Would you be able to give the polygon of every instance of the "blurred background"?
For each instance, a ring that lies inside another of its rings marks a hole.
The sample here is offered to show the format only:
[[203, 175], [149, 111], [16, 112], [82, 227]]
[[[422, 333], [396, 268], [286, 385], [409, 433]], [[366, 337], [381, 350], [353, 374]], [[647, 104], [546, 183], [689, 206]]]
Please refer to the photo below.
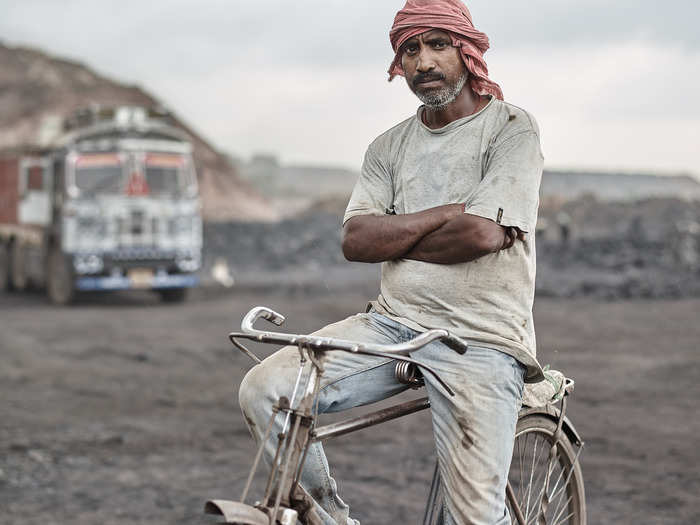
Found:
[[[214, 497], [237, 497], [253, 450], [236, 403], [236, 387], [249, 364], [228, 349], [225, 337], [252, 305], [268, 304], [289, 317], [289, 330], [308, 331], [360, 310], [378, 293], [379, 267], [344, 262], [340, 248], [340, 221], [368, 144], [380, 133], [413, 114], [419, 104], [400, 77], [388, 84], [386, 71], [393, 57], [387, 33], [402, 2], [393, 0], [219, 1], [0, 1], [0, 420], [0, 523], [198, 523], [202, 501]], [[490, 36], [492, 48], [486, 55], [491, 78], [500, 84], [508, 101], [529, 110], [540, 124], [545, 162], [537, 236], [538, 262], [536, 318], [540, 358], [578, 380], [570, 416], [588, 444], [581, 458], [587, 483], [590, 523], [692, 523], [700, 521], [696, 446], [700, 322], [700, 105], [700, 39], [695, 25], [700, 9], [693, 1], [585, 2], [542, 0], [524, 3], [468, 1], [476, 26]], [[343, 496], [365, 523], [416, 522], [432, 471], [430, 421], [421, 416], [330, 444]], [[110, 194], [84, 182], [89, 175], [114, 186]], [[373, 443], [384, 463], [365, 454], [366, 443]]]

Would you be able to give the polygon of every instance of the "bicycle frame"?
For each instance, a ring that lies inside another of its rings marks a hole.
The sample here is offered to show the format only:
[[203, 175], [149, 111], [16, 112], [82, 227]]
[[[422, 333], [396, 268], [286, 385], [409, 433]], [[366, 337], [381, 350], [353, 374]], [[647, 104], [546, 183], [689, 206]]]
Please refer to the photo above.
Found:
[[[385, 346], [382, 350], [352, 342], [252, 330], [252, 323], [260, 316], [280, 326], [285, 319], [271, 310], [259, 307], [250, 311], [241, 325], [245, 332], [229, 334], [232, 343], [253, 359], [260, 362], [256, 356], [235, 339], [241, 337], [262, 342], [289, 343], [297, 345], [300, 356], [300, 365], [291, 401], [285, 397], [280, 398], [266, 427], [239, 502], [212, 500], [207, 502], [204, 512], [222, 515], [228, 523], [248, 525], [294, 525], [300, 517], [308, 525], [322, 524], [314, 508], [312, 499], [298, 483], [310, 445], [366, 428], [429, 408], [430, 403], [427, 397], [405, 402], [349, 419], [316, 428], [316, 403], [323, 371], [321, 353], [333, 349], [387, 356], [411, 365], [414, 361], [402, 354], [408, 352], [396, 344], [396, 354], [387, 354]], [[281, 413], [286, 414], [282, 431], [278, 436], [278, 443], [267, 480], [263, 498], [252, 507], [245, 504], [253, 479], [261, 461], [265, 445], [269, 438], [276, 418]], [[577, 443], [582, 444], [565, 415], [566, 403], [564, 397], [561, 409], [557, 415], [557, 442], [561, 433], [574, 434]], [[519, 525], [527, 525], [508, 482], [506, 494]], [[431, 339], [451, 337], [446, 331], [431, 331], [436, 333], [419, 336], [421, 346]], [[430, 493], [431, 500], [437, 500], [439, 491], [437, 467]], [[403, 367], [403, 381], [415, 387], [421, 383]], [[437, 518], [429, 512], [430, 505], [424, 518], [425, 525], [435, 523]], [[310, 371], [302, 385], [302, 380], [307, 363], [311, 364]], [[434, 371], [421, 367], [425, 371], [432, 373], [442, 382]], [[458, 350], [467, 351], [457, 343]]]

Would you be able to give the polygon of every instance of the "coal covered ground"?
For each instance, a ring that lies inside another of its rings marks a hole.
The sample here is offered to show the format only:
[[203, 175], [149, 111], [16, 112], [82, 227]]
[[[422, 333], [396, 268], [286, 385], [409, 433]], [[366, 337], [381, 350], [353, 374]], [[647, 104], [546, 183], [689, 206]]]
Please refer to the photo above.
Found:
[[[207, 264], [220, 257], [228, 262], [236, 283], [228, 290], [215, 287], [210, 279], [183, 304], [164, 305], [148, 292], [84, 296], [72, 307], [55, 308], [39, 293], [0, 293], [0, 524], [212, 524], [201, 512], [205, 499], [239, 497], [255, 450], [237, 406], [237, 387], [252, 362], [232, 349], [226, 337], [250, 307], [263, 303], [287, 315], [289, 331], [306, 332], [364, 309], [365, 302], [377, 294], [378, 268], [366, 265], [343, 263], [339, 252], [338, 218], [318, 215], [274, 225], [219, 225], [207, 227]], [[538, 243], [541, 258], [549, 244], [561, 271], [551, 293], [540, 293], [534, 306], [540, 359], [576, 378], [576, 391], [570, 402], [570, 416], [586, 443], [581, 459], [586, 483], [589, 524], [700, 524], [700, 490], [697, 401], [700, 397], [700, 358], [698, 354], [700, 298], [686, 291], [697, 284], [687, 239], [677, 244], [654, 238], [642, 242], [661, 242], [661, 261], [647, 268], [633, 258], [654, 261], [658, 258], [636, 250], [630, 263], [617, 243], [602, 251], [601, 237], [589, 236], [595, 250], [579, 238], [574, 248], [554, 240]], [[434, 460], [429, 415], [422, 413], [332, 441], [326, 447], [341, 494], [364, 524], [420, 523]], [[683, 278], [680, 288], [664, 284], [660, 294], [638, 286], [625, 288], [605, 281], [626, 272], [639, 272], [641, 267], [667, 284]], [[563, 277], [582, 273], [585, 286], [573, 285]], [[548, 259], [540, 259], [539, 276], [547, 272]], [[584, 256], [608, 262], [593, 266]], [[254, 347], [263, 356], [273, 350]]]
[[[71, 308], [53, 308], [40, 294], [0, 295], [0, 400], [0, 524], [197, 524], [213, 522], [201, 514], [203, 503], [208, 498], [238, 498], [255, 451], [236, 402], [237, 387], [250, 362], [231, 348], [226, 337], [252, 305], [265, 304], [288, 315], [288, 329], [304, 333], [362, 309], [368, 294], [351, 287], [309, 293], [297, 289], [270, 291], [235, 289], [228, 293], [196, 293], [184, 305], [163, 305], [148, 293], [87, 297]], [[538, 298], [535, 309], [540, 359], [574, 376], [577, 387], [568, 412], [586, 444], [581, 460], [586, 483], [589, 523], [669, 525], [700, 523], [700, 492], [697, 403], [700, 396], [698, 299], [610, 301]], [[355, 516], [367, 524], [419, 523], [434, 460], [429, 415], [422, 413], [338, 439], [326, 446], [337, 481]]]

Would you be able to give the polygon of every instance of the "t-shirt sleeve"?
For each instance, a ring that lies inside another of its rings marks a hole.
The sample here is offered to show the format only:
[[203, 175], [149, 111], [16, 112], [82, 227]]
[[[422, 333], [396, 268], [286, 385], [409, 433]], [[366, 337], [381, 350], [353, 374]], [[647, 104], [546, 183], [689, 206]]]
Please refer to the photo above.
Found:
[[393, 186], [391, 176], [381, 155], [377, 150], [375, 142], [367, 150], [360, 175], [353, 191], [343, 219], [343, 225], [352, 217], [360, 215], [384, 215], [392, 205], [393, 199]]
[[524, 131], [505, 139], [493, 146], [487, 161], [483, 178], [467, 199], [465, 209], [466, 213], [490, 219], [501, 225], [516, 227], [524, 232], [534, 231], [536, 223], [539, 200], [539, 189], [542, 175], [543, 161], [538, 134], [534, 130]]

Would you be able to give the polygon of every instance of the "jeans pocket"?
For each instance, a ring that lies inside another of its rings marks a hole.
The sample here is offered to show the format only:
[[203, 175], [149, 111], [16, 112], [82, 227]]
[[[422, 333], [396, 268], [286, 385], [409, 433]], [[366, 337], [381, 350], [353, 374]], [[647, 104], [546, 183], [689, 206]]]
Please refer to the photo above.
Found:
[[514, 377], [518, 385], [521, 399], [524, 391], [525, 378], [528, 369], [524, 365], [514, 358], [513, 359], [513, 363]]

